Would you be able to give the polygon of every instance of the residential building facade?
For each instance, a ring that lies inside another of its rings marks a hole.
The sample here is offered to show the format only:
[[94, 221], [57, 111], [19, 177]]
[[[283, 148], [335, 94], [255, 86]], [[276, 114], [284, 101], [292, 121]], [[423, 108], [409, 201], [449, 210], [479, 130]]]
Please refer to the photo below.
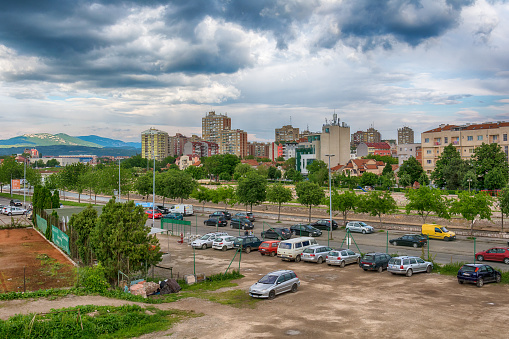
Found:
[[224, 130], [219, 133], [219, 142], [218, 142], [220, 154], [233, 154], [241, 158], [245, 158], [248, 154], [247, 150], [248, 146], [247, 139], [247, 133], [242, 130], [237, 129], [235, 130]]
[[226, 115], [218, 114], [216, 115], [215, 111], [210, 111], [207, 116], [202, 118], [202, 138], [203, 140], [215, 143], [220, 144], [221, 132], [225, 130], [231, 130], [231, 119]]
[[411, 157], [413, 157], [417, 159], [420, 154], [423, 154], [420, 152], [421, 148], [421, 144], [412, 143], [410, 144], [399, 144], [397, 147], [398, 166], [401, 166], [403, 162], [407, 160]]
[[300, 128], [295, 128], [291, 125], [287, 125], [280, 128], [275, 129], [275, 142], [281, 142], [294, 141], [300, 138], [299, 129]]
[[410, 127], [404, 126], [406, 127], [399, 128], [398, 131], [398, 145], [405, 144], [413, 144], [414, 142], [414, 131]]
[[248, 145], [248, 155], [252, 155], [255, 157], [269, 158], [269, 147], [270, 143], [253, 142], [249, 142]]
[[149, 128], [151, 129], [146, 130], [141, 133], [142, 153], [142, 157], [148, 159], [152, 159], [155, 157], [156, 160], [162, 160], [168, 156], [168, 133], [158, 130], [154, 128]]
[[384, 142], [373, 143], [369, 143], [361, 142], [357, 147], [357, 157], [364, 157], [370, 155], [390, 156], [391, 154], [391, 147], [388, 143]]

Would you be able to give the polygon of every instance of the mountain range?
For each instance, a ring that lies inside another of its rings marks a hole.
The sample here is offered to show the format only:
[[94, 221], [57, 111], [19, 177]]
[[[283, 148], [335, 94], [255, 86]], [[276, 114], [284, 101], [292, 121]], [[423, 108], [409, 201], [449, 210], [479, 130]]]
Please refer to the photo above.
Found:
[[141, 143], [129, 142], [102, 137], [94, 135], [84, 136], [70, 136], [63, 133], [55, 134], [55, 135], [47, 133], [39, 133], [35, 134], [26, 134], [8, 139], [0, 140], [0, 148], [29, 147], [52, 146], [81, 146], [95, 148], [130, 148], [141, 149]]

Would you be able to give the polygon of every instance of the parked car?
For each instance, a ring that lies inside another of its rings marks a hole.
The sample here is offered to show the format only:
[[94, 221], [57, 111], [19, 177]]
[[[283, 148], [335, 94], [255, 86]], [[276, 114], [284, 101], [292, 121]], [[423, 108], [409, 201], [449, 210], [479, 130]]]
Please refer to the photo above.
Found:
[[177, 212], [181, 213], [185, 216], [189, 216], [194, 214], [194, 209], [193, 205], [187, 204], [179, 204], [171, 206], [168, 209], [169, 212]]
[[444, 227], [440, 225], [432, 224], [423, 224], [421, 229], [421, 233], [425, 236], [428, 236], [430, 240], [431, 239], [439, 239], [447, 241], [455, 240], [457, 235], [453, 232], [448, 230]]
[[266, 230], [261, 232], [261, 234], [262, 238], [267, 239], [272, 239], [285, 240], [291, 238], [292, 233], [291, 235], [290, 229], [286, 228], [270, 228]]
[[204, 249], [212, 247], [213, 241], [217, 238], [223, 236], [228, 236], [228, 233], [224, 232], [211, 232], [213, 233], [208, 233], [204, 235], [200, 238], [195, 240], [190, 245], [194, 248], [200, 248]]
[[12, 215], [23, 215], [27, 213], [27, 210], [20, 207], [14, 206], [5, 206], [2, 210], [2, 212], [3, 214], [11, 216]]
[[355, 263], [359, 263], [361, 255], [349, 249], [340, 248], [332, 250], [327, 254], [326, 258], [326, 262], [329, 266], [332, 265], [337, 265], [343, 268], [347, 264]]
[[169, 209], [166, 207], [162, 205], [156, 205], [156, 207], [162, 214], [166, 214], [169, 213]]
[[208, 219], [204, 221], [204, 225], [209, 226], [214, 226], [223, 227], [227, 226], [228, 223], [225, 217], [219, 216], [214, 216], [216, 217], [211, 217]]
[[408, 277], [412, 276], [414, 272], [415, 273], [424, 272], [431, 273], [434, 265], [430, 262], [425, 261], [421, 258], [412, 256], [400, 256], [398, 257], [394, 257], [389, 260], [387, 270], [393, 274], [404, 274]]
[[319, 264], [320, 264], [326, 260], [327, 254], [333, 249], [331, 248], [326, 246], [318, 245], [314, 245], [307, 248], [303, 251], [301, 256], [301, 260], [309, 262], [315, 262]]
[[299, 237], [295, 238], [286, 240], [280, 242], [277, 252], [277, 256], [283, 260], [299, 262], [301, 259], [302, 252], [307, 248], [314, 245], [318, 245], [315, 239], [311, 237]]
[[509, 248], [505, 247], [495, 247], [497, 248], [492, 248], [487, 250], [476, 253], [475, 256], [476, 257], [478, 261], [495, 261], [504, 262], [505, 264], [509, 264]]
[[239, 212], [234, 215], [234, 216], [240, 218], [245, 218], [252, 222], [256, 221], [255, 220], [255, 218], [252, 212]]
[[212, 248], [224, 251], [234, 248], [234, 242], [236, 238], [237, 237], [231, 236], [219, 236], [221, 237], [217, 237], [213, 240], [212, 247]]
[[298, 288], [300, 285], [300, 280], [294, 272], [290, 270], [280, 270], [269, 273], [262, 278], [256, 283], [251, 286], [249, 290], [249, 296], [257, 298], [263, 298], [274, 299], [276, 295], [290, 291], [294, 293], [297, 292]]
[[310, 224], [298, 224], [290, 226], [290, 230], [293, 235], [302, 236], [314, 236], [314, 237], [322, 235], [322, 231], [319, 229], [309, 225]]
[[146, 213], [149, 219], [155, 218], [153, 219], [158, 219], [162, 218], [162, 213], [161, 213], [156, 210], [153, 213], [152, 209], [150, 209], [145, 211], [145, 215]]
[[209, 218], [216, 217], [220, 216], [226, 218], [228, 220], [232, 219], [231, 218], [231, 216], [230, 212], [226, 211], [216, 211], [209, 215]]
[[[312, 226], [319, 229], [328, 230], [330, 229], [330, 220], [328, 219], [320, 219], [311, 224], [311, 226]], [[338, 228], [338, 225], [336, 221], [332, 220], [332, 229], [330, 230], [334, 230]]]
[[489, 265], [483, 264], [464, 264], [460, 269], [457, 275], [458, 283], [463, 284], [464, 282], [471, 283], [475, 283], [478, 287], [482, 287], [485, 283], [494, 282], [499, 283], [501, 280], [501, 273]]
[[236, 238], [234, 243], [234, 247], [236, 248], [240, 248], [246, 252], [246, 253], [250, 253], [252, 249], [253, 250], [257, 250], [262, 242], [258, 237], [254, 236], [250, 235], [252, 236], [241, 236]]
[[162, 218], [165, 219], [179, 220], [183, 220], [184, 218], [182, 213], [176, 212], [171, 212], [171, 213], [164, 214]]
[[10, 200], [10, 206], [15, 206], [20, 207], [22, 206], [22, 202], [18, 199], [14, 199]]
[[389, 240], [389, 243], [395, 246], [411, 246], [415, 248], [421, 247], [425, 246], [427, 242], [427, 238], [425, 236], [413, 234], [407, 234], [397, 238]]
[[230, 221], [230, 227], [233, 228], [248, 230], [250, 230], [254, 228], [254, 226], [252, 222], [246, 219], [232, 218]]
[[364, 234], [369, 233], [373, 233], [375, 229], [371, 226], [361, 221], [351, 221], [346, 224], [345, 230], [346, 229], [351, 231], [349, 232], [359, 232]]
[[364, 255], [361, 259], [359, 263], [359, 267], [365, 271], [370, 270], [376, 270], [381, 273], [385, 269], [387, 269], [389, 260], [392, 259], [390, 255], [386, 253], [380, 253], [368, 253]]
[[260, 245], [258, 249], [258, 250], [262, 256], [265, 255], [269, 255], [272, 257], [276, 255], [277, 255], [277, 249], [279, 245], [280, 241], [278, 240], [269, 240], [267, 241], [263, 241]]

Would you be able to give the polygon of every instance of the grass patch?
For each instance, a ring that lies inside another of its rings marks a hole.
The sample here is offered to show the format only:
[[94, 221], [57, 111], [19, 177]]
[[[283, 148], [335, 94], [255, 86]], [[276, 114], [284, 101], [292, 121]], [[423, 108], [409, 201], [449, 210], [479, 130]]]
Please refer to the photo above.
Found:
[[53, 277], [57, 276], [58, 272], [63, 266], [63, 264], [59, 263], [56, 259], [52, 258], [45, 254], [39, 254], [36, 258], [41, 261], [41, 266], [40, 270], [43, 274], [48, 276]]
[[260, 299], [250, 297], [248, 293], [242, 290], [236, 289], [218, 293], [201, 293], [194, 296], [195, 297], [208, 300], [225, 305], [227, 305], [238, 308], [254, 308], [256, 304]]
[[150, 307], [145, 308], [135, 305], [126, 305], [118, 307], [89, 305], [53, 310], [48, 314], [42, 314], [34, 316], [34, 314], [24, 315], [17, 315], [6, 321], [0, 320], [0, 338], [26, 338], [31, 336], [39, 338], [62, 338], [66, 337], [73, 338], [127, 338], [140, 336], [149, 333], [166, 330], [186, 318], [201, 316], [191, 311], [170, 310], [165, 311]]

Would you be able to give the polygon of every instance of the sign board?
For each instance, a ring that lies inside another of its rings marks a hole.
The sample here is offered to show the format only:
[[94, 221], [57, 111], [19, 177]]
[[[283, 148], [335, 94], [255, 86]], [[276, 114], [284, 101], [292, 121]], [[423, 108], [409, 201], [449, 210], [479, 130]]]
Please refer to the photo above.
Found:
[[69, 238], [64, 232], [60, 231], [57, 227], [51, 225], [52, 229], [52, 239], [53, 243], [63, 250], [68, 254], [70, 254], [69, 243]]
[[19, 190], [21, 185], [20, 186], [21, 180], [19, 179], [14, 179], [12, 180], [11, 181], [11, 186], [13, 190]]

